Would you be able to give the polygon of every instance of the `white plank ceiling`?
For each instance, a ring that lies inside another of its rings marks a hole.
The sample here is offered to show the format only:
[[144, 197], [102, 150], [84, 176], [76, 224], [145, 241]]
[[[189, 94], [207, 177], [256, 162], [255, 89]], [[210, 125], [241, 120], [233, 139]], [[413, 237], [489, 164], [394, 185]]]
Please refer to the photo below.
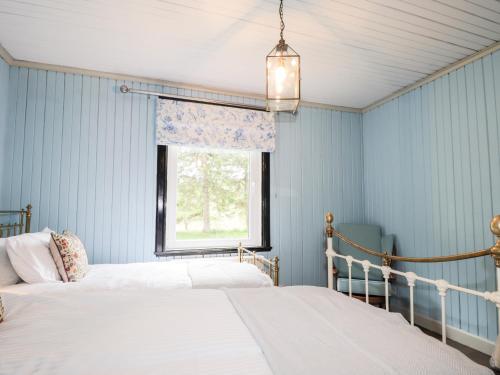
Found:
[[[264, 58], [279, 38], [278, 0], [209, 0], [89, 0], [85, 1], [57, 0], [0, 0], [0, 42], [15, 59], [25, 60], [162, 79], [241, 92], [263, 94], [265, 89]], [[322, 103], [361, 108], [456, 61], [500, 40], [500, 1], [492, 0], [285, 0], [285, 40], [301, 54], [303, 99]]]

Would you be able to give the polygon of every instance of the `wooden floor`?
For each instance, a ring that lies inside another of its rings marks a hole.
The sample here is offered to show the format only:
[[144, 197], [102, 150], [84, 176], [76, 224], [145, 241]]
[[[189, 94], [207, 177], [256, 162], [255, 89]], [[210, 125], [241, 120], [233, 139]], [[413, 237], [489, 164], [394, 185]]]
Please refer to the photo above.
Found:
[[[484, 366], [490, 368], [489, 362], [490, 356], [471, 348], [449, 339], [447, 339], [447, 344], [455, 348], [463, 353], [468, 357], [475, 362]], [[423, 332], [427, 334], [440, 340], [441, 339], [441, 335], [437, 333], [427, 330], [421, 327], [419, 327]], [[500, 375], [500, 371], [493, 370], [496, 374]]]

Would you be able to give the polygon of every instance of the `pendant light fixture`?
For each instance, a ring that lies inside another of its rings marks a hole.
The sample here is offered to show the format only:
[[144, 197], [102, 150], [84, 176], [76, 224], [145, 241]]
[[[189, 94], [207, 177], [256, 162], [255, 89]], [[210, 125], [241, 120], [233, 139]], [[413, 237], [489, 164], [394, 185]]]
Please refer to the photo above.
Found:
[[296, 112], [300, 101], [300, 57], [295, 50], [285, 43], [283, 36], [285, 25], [283, 19], [283, 0], [280, 0], [279, 12], [280, 20], [280, 39], [278, 43], [266, 57], [266, 82], [267, 80], [266, 90], [267, 110], [279, 112], [279, 111]]

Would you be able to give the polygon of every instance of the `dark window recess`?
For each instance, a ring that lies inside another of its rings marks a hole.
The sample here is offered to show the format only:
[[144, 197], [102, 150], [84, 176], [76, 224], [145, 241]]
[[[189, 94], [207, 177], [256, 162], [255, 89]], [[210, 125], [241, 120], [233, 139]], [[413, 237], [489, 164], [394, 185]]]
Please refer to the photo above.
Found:
[[[156, 223], [155, 256], [162, 256], [202, 255], [214, 254], [231, 253], [237, 253], [237, 248], [199, 248], [177, 249], [169, 249], [165, 248], [166, 232], [167, 196], [167, 173], [168, 147], [160, 144], [157, 148], [157, 186]], [[270, 238], [270, 157], [269, 153], [262, 153], [262, 191], [261, 189], [262, 199], [261, 205], [262, 213], [262, 225], [261, 232], [262, 244], [258, 247], [248, 247], [249, 250], [260, 252], [272, 250]]]

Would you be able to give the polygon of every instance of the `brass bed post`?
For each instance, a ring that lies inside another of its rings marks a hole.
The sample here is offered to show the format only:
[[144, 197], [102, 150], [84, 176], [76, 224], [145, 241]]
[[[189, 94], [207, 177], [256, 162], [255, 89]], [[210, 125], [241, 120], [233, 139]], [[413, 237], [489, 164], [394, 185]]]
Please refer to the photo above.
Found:
[[327, 240], [327, 248], [324, 254], [327, 256], [328, 288], [330, 289], [334, 289], [334, 282], [333, 278], [337, 275], [337, 270], [335, 266], [334, 259], [335, 252], [333, 248], [333, 242], [334, 230], [333, 226], [334, 216], [332, 212], [328, 212], [325, 216], [326, 224], [326, 229], [325, 229]]
[[26, 230], [22, 228], [24, 227], [25, 228], [24, 224], [25, 220], [24, 216], [26, 212], [24, 209], [21, 209], [20, 213], [19, 211], [19, 222], [18, 227], [19, 225], [19, 234], [21, 234]]
[[30, 233], [31, 220], [31, 216], [32, 212], [31, 213], [32, 205], [30, 204], [28, 204], [26, 208], [26, 220], [25, 233]]
[[500, 215], [497, 215], [491, 220], [490, 225], [490, 229], [493, 234], [496, 238], [496, 241], [494, 245], [490, 248], [491, 254], [495, 261], [495, 264], [497, 269], [497, 273], [498, 273], [500, 266]]
[[273, 263], [273, 270], [274, 276], [273, 278], [274, 286], [279, 286], [279, 257], [277, 256], [275, 256], [272, 261]]
[[[500, 215], [496, 215], [490, 222], [490, 229], [492, 233], [496, 238], [495, 244], [490, 248], [492, 258], [494, 259], [496, 268], [497, 293], [500, 292]], [[498, 327], [500, 327], [500, 304], [496, 303], [498, 313], [497, 315], [498, 323]], [[494, 350], [497, 351], [497, 348]]]

